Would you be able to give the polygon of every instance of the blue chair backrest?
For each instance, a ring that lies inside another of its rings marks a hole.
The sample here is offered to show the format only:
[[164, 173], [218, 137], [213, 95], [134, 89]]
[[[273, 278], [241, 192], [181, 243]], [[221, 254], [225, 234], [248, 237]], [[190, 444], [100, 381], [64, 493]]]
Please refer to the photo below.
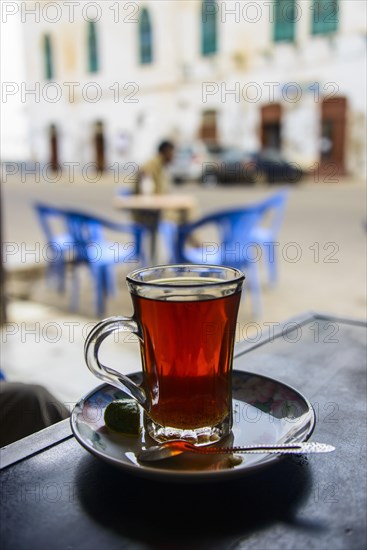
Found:
[[56, 236], [56, 232], [53, 230], [52, 223], [53, 220], [61, 221], [65, 227], [66, 221], [66, 216], [65, 218], [66, 210], [50, 206], [40, 203], [35, 203], [34, 206], [36, 212], [41, 226], [48, 242], [51, 243], [55, 240]]
[[104, 229], [109, 229], [117, 231], [123, 231], [133, 235], [135, 247], [134, 251], [136, 256], [142, 258], [143, 254], [143, 245], [142, 240], [146, 230], [138, 224], [134, 223], [126, 223], [122, 224], [111, 222], [107, 220], [77, 211], [69, 210], [66, 214], [67, 223], [69, 231], [72, 236], [74, 244], [76, 259], [80, 261], [88, 261], [86, 251], [88, 246], [92, 244], [102, 247], [108, 243], [104, 236]]
[[271, 211], [273, 216], [268, 229], [272, 234], [275, 237], [278, 233], [283, 220], [286, 203], [289, 195], [289, 188], [285, 188], [260, 202], [255, 205], [261, 210], [263, 216]]
[[221, 237], [221, 242], [229, 244], [235, 242], [246, 242], [251, 229], [261, 218], [261, 214], [257, 209], [248, 208], [222, 212], [206, 220], [206, 223], [214, 222], [217, 226]]
[[[204, 217], [196, 222], [179, 227], [177, 246], [177, 251], [178, 261], [187, 261], [185, 253], [185, 243], [189, 234], [202, 226], [213, 224], [218, 230], [220, 242], [216, 243], [222, 247], [224, 251], [228, 251], [228, 255], [232, 257], [231, 265], [237, 264], [242, 265], [244, 260], [242, 256], [238, 255], [238, 262], [233, 261], [233, 253], [230, 252], [241, 246], [242, 247], [251, 242], [251, 231], [261, 219], [265, 208], [257, 205], [241, 208], [221, 211]], [[225, 257], [222, 262], [225, 263]]]
[[68, 211], [66, 215], [68, 228], [73, 237], [76, 244], [86, 245], [91, 242], [100, 242], [103, 238], [102, 223], [98, 220], [88, 215], [77, 212]]
[[[196, 222], [184, 225], [179, 228], [176, 253], [177, 261], [188, 261], [185, 252], [185, 243], [189, 234], [201, 226], [214, 224], [218, 231], [220, 242], [216, 244], [221, 245], [223, 252], [222, 257], [224, 264], [226, 260], [226, 255], [225, 251], [229, 251], [227, 255], [231, 265], [237, 263], [233, 259], [234, 255], [229, 252], [241, 246], [241, 251], [246, 245], [256, 242], [252, 232], [260, 225], [265, 216], [269, 213], [273, 214], [268, 230], [274, 237], [278, 231], [282, 221], [285, 206], [288, 195], [288, 189], [284, 189], [260, 202], [240, 208], [220, 211], [206, 216]], [[246, 262], [245, 256], [240, 254], [238, 264]]]
[[116, 195], [122, 197], [127, 197], [132, 195], [133, 193], [134, 192], [130, 189], [125, 187], [118, 187], [116, 191]]

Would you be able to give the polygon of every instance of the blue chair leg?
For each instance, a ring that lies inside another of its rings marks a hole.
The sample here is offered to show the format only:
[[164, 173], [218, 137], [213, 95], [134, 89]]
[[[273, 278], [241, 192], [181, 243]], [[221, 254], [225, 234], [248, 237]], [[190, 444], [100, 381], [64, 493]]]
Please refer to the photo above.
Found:
[[276, 254], [276, 250], [275, 246], [270, 246], [274, 244], [269, 242], [268, 246], [263, 246], [262, 248], [265, 260], [268, 273], [269, 283], [272, 287], [276, 285], [278, 279], [277, 264]]
[[63, 263], [59, 262], [49, 262], [47, 266], [46, 275], [46, 279], [48, 286], [52, 287], [56, 286], [57, 292], [62, 293], [65, 289], [65, 269]]
[[78, 272], [77, 274], [78, 266], [73, 264], [72, 269], [72, 280], [71, 289], [70, 310], [75, 311], [79, 302], [79, 281]]
[[262, 313], [261, 289], [259, 273], [258, 266], [257, 262], [252, 262], [249, 265], [250, 282], [250, 286], [252, 305], [252, 312], [255, 319], [260, 318]]
[[114, 270], [112, 265], [108, 266], [105, 266], [104, 271], [105, 275], [105, 282], [106, 294], [109, 295], [114, 295], [116, 292], [117, 287], [115, 270]]
[[98, 317], [103, 317], [105, 310], [106, 283], [106, 275], [105, 266], [99, 266], [92, 269], [92, 276], [94, 280], [95, 288], [95, 310]]
[[59, 261], [55, 267], [56, 267], [57, 277], [57, 289], [59, 293], [64, 293], [65, 291], [66, 275], [66, 265], [64, 260]]
[[54, 272], [54, 265], [49, 263], [47, 266], [46, 271], [46, 279], [47, 285], [48, 287], [52, 287], [53, 285], [55, 275]]

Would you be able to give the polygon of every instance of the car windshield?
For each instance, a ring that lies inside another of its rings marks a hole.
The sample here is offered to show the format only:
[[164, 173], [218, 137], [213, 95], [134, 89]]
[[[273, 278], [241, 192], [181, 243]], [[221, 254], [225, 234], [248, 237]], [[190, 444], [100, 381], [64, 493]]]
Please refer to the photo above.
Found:
[[222, 156], [222, 157], [224, 161], [239, 161], [244, 159], [245, 155], [244, 151], [233, 149], [229, 150], [225, 150]]
[[263, 151], [262, 151], [259, 156], [263, 159], [267, 161], [276, 162], [284, 162], [284, 159], [281, 154], [278, 150], [268, 149]]
[[187, 157], [198, 156], [198, 155], [202, 156], [206, 154], [206, 147], [200, 144], [187, 144], [189, 145], [184, 145], [177, 147], [175, 154], [175, 157]]
[[193, 153], [193, 149], [189, 147], [185, 147], [178, 149], [175, 154], [177, 156], [191, 156]]

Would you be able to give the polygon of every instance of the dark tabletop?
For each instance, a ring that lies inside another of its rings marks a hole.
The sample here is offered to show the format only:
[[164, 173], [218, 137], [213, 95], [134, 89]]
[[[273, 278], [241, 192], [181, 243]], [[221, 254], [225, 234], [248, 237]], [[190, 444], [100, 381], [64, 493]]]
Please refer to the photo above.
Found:
[[312, 402], [316, 413], [317, 423], [312, 439], [336, 445], [336, 452], [326, 455], [290, 456], [253, 474], [221, 483], [187, 484], [149, 480], [129, 475], [99, 460], [83, 449], [71, 435], [67, 420], [1, 450], [1, 548], [6, 549], [46, 550], [57, 549], [147, 549], [278, 549], [364, 549], [366, 545], [366, 329], [365, 323], [309, 314], [275, 328], [261, 325], [262, 336], [258, 341], [237, 344], [234, 368], [274, 377], [297, 388]]

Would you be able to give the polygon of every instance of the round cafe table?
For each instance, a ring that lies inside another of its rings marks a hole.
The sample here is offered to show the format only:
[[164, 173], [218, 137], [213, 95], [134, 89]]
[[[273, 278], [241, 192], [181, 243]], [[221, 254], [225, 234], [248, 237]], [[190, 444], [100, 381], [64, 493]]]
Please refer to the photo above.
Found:
[[114, 198], [114, 205], [117, 209], [132, 212], [146, 213], [149, 222], [148, 227], [151, 233], [151, 263], [158, 264], [157, 242], [159, 223], [164, 213], [169, 212], [175, 212], [179, 225], [187, 222], [191, 213], [197, 208], [198, 203], [196, 198], [192, 195], [165, 194], [163, 195], [132, 195], [117, 197]]

